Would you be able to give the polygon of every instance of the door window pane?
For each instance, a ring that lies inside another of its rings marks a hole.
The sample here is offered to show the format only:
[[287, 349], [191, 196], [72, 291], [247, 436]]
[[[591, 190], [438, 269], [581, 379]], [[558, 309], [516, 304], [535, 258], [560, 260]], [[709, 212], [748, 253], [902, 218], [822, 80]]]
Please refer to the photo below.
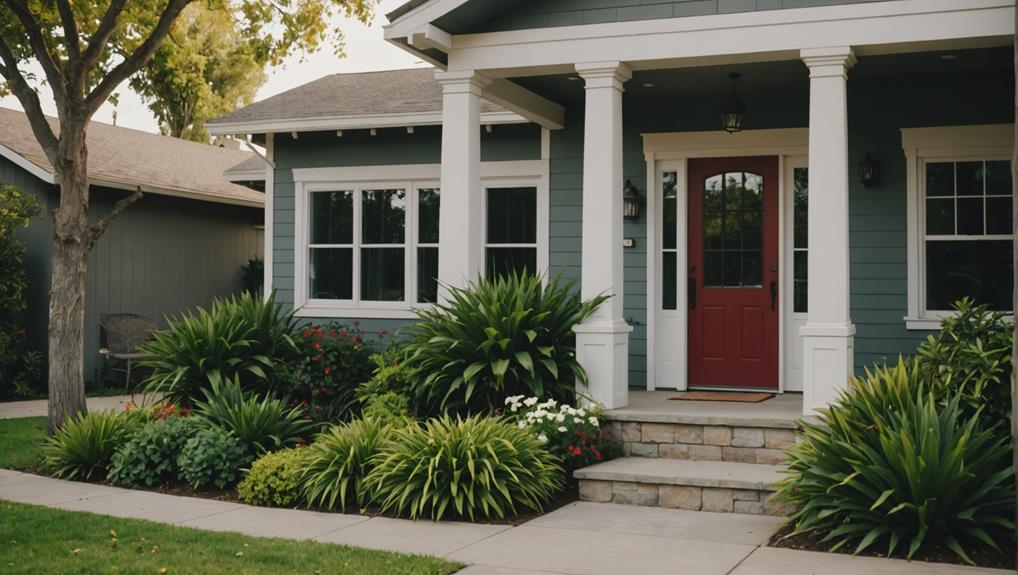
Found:
[[808, 177], [808, 167], [794, 168], [793, 222], [793, 312], [798, 313], [806, 313], [808, 309]]
[[676, 259], [677, 255], [675, 251], [663, 252], [662, 269], [663, 269], [662, 278], [662, 308], [665, 310], [673, 310], [677, 309], [677, 270]]
[[[704, 181], [703, 195], [705, 210], [703, 214], [704, 266], [704, 287], [737, 287], [762, 285], [763, 267], [761, 250], [763, 246], [763, 176], [746, 172], [729, 172], [708, 177]], [[722, 200], [718, 201], [719, 188], [723, 183]]]
[[388, 189], [390, 190], [363, 190], [362, 195], [362, 243], [366, 245], [377, 244], [400, 244], [404, 242], [405, 230], [406, 194], [405, 190]]
[[310, 248], [309, 275], [309, 297], [315, 299], [332, 299], [347, 300], [352, 299], [353, 255], [353, 248]]
[[677, 189], [676, 182], [677, 176], [676, 172], [665, 172], [662, 177], [662, 207], [663, 211], [662, 218], [663, 223], [662, 240], [663, 249], [675, 249], [677, 240]]
[[926, 309], [948, 311], [955, 301], [966, 296], [971, 297], [978, 304], [986, 304], [998, 311], [1010, 311], [1012, 307], [1013, 273], [1012, 240], [974, 241], [926, 241]]
[[488, 190], [487, 242], [493, 244], [509, 244], [536, 243], [536, 188], [494, 188]]
[[361, 299], [367, 301], [403, 301], [405, 297], [404, 270], [404, 248], [363, 248], [361, 252]]
[[310, 193], [311, 205], [311, 225], [310, 244], [353, 244], [353, 193], [349, 191], [327, 191]]
[[808, 252], [798, 250], [794, 252], [793, 259], [793, 309], [795, 313], [804, 313], [808, 312]]

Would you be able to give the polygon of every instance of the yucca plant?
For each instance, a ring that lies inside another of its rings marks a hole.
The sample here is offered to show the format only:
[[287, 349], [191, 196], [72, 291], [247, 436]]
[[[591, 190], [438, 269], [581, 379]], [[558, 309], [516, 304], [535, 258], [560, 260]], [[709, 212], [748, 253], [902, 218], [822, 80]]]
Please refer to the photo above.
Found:
[[211, 378], [211, 388], [203, 390], [205, 400], [196, 402], [194, 418], [202, 428], [217, 427], [234, 434], [254, 455], [295, 445], [299, 440], [312, 432], [314, 423], [305, 418], [299, 407], [288, 407], [284, 401], [267, 394], [260, 399], [256, 394], [245, 394], [236, 374], [230, 380], [216, 375]]
[[213, 377], [239, 377], [246, 388], [265, 391], [271, 386], [276, 367], [295, 351], [292, 335], [296, 325], [291, 312], [283, 312], [275, 302], [273, 293], [267, 300], [247, 293], [224, 299], [216, 299], [209, 310], [201, 309], [169, 320], [169, 329], [153, 333], [153, 340], [140, 347], [140, 351], [154, 356], [140, 364], [151, 371], [146, 383], [147, 391], [162, 393], [165, 400], [189, 406], [202, 396], [201, 391], [209, 385]]
[[417, 311], [420, 320], [408, 327], [407, 363], [412, 370], [412, 389], [420, 416], [450, 412], [465, 413], [491, 412], [502, 407], [507, 396], [523, 395], [568, 402], [574, 399], [576, 382], [586, 383], [586, 373], [576, 359], [573, 327], [592, 314], [608, 297], [603, 295], [584, 302], [575, 288], [575, 282], [562, 282], [560, 275], [545, 281], [539, 275], [514, 275], [494, 278], [481, 278], [464, 289], [447, 286], [450, 301]]
[[126, 442], [130, 434], [140, 426], [135, 420], [112, 411], [98, 411], [88, 413], [68, 420], [55, 434], [46, 438], [41, 448], [41, 466], [44, 471], [60, 478], [89, 480], [105, 478], [111, 460], [116, 449]]
[[795, 533], [826, 532], [825, 541], [835, 541], [835, 548], [854, 544], [856, 554], [874, 545], [885, 546], [888, 556], [901, 549], [910, 559], [924, 544], [943, 543], [970, 564], [965, 545], [980, 542], [994, 548], [1013, 532], [1014, 489], [1011, 480], [1010, 452], [1004, 439], [979, 426], [979, 414], [963, 419], [958, 395], [943, 405], [926, 389], [917, 364], [900, 360], [896, 367], [880, 367], [853, 381], [834, 406], [819, 410], [819, 423], [803, 422], [802, 442], [788, 451], [790, 476], [780, 483], [776, 499], [799, 507], [790, 517]]
[[465, 418], [444, 416], [420, 426], [414, 425], [392, 431], [391, 440], [381, 446], [365, 481], [365, 487], [372, 498], [384, 510], [412, 518], [429, 517], [438, 522], [448, 511], [474, 519], [478, 516], [499, 518], [516, 514], [519, 506], [539, 510], [560, 491], [563, 485], [563, 471], [560, 461], [546, 450], [541, 442], [516, 425], [502, 418], [475, 416]]
[[363, 485], [373, 457], [392, 431], [391, 425], [377, 419], [362, 419], [335, 426], [316, 437], [315, 441], [304, 451], [303, 462], [305, 469], [301, 479], [303, 495], [308, 505], [334, 509], [346, 510], [348, 502], [363, 506], [369, 502]]

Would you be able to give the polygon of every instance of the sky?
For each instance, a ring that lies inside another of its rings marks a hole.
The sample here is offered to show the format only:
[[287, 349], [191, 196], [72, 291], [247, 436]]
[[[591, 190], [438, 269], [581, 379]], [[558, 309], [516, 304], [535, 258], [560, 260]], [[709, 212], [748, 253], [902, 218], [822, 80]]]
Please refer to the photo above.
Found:
[[[403, 68], [428, 65], [418, 58], [390, 44], [383, 39], [382, 25], [386, 23], [385, 14], [402, 4], [406, 0], [382, 0], [376, 11], [372, 25], [365, 25], [354, 19], [338, 18], [334, 22], [344, 32], [346, 44], [346, 57], [340, 60], [334, 56], [331, 46], [324, 47], [316, 53], [304, 56], [297, 54], [287, 60], [283, 65], [269, 70], [267, 80], [255, 97], [258, 101], [329, 74]], [[150, 111], [137, 95], [131, 91], [125, 82], [116, 90], [120, 95], [117, 110], [117, 125], [152, 132], [158, 132], [158, 126]], [[108, 101], [96, 114], [94, 120], [112, 124], [114, 108]], [[41, 91], [45, 113], [56, 116], [56, 109], [44, 86]], [[15, 96], [0, 97], [0, 107], [22, 109]], [[32, 65], [31, 70], [41, 77], [41, 68]]]

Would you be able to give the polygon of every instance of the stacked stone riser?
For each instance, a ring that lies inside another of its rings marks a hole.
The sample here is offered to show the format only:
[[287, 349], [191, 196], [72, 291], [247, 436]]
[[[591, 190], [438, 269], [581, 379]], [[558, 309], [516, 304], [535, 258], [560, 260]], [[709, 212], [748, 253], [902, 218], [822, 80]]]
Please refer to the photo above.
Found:
[[785, 457], [782, 450], [793, 446], [796, 440], [795, 429], [669, 423], [611, 421], [614, 438], [622, 443], [625, 454], [629, 456], [714, 461], [722, 461], [776, 465], [785, 464]]
[[580, 480], [579, 485], [580, 499], [584, 501], [614, 503], [680, 509], [684, 510], [781, 516], [789, 514], [789, 508], [773, 502], [770, 497], [773, 492], [769, 490], [743, 489], [673, 485], [612, 481], [590, 480]]

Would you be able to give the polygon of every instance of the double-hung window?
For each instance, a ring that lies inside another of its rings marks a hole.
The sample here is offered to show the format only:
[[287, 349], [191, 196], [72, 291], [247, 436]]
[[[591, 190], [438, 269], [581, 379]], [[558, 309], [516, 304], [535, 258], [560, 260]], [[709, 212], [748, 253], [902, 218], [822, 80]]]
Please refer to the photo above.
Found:
[[486, 264], [486, 274], [490, 277], [515, 273], [521, 273], [525, 270], [532, 274], [540, 272], [537, 261], [538, 257], [538, 204], [536, 187], [490, 187], [486, 189], [487, 199], [487, 217], [485, 254]]

